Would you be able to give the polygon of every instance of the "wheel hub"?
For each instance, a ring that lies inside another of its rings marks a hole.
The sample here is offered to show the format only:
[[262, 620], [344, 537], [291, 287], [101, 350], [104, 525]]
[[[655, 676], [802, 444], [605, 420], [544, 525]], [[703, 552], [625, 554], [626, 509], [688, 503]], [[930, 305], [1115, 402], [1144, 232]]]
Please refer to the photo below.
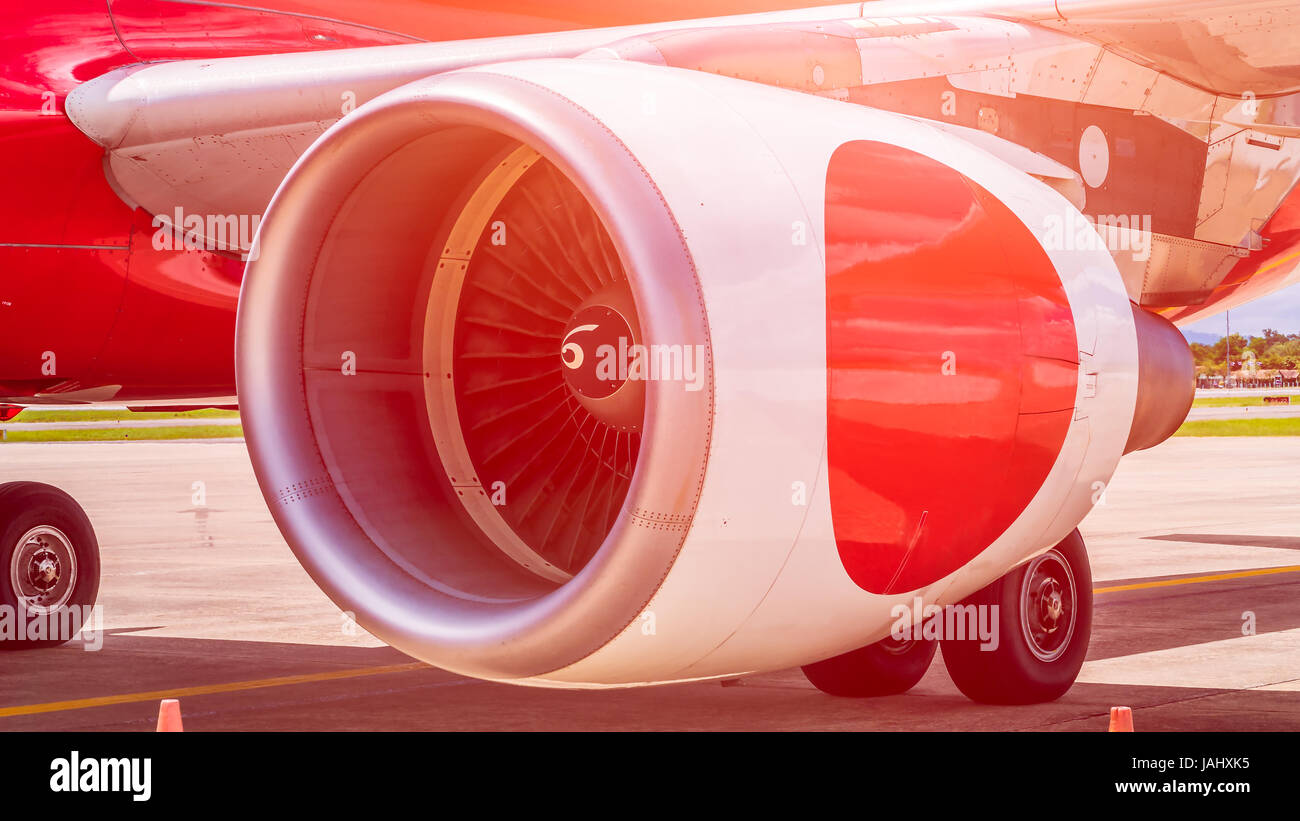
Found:
[[43, 549], [33, 557], [30, 568], [29, 577], [33, 585], [47, 591], [57, 583], [59, 577], [60, 567], [57, 557], [51, 551]]
[[1026, 568], [1021, 589], [1021, 626], [1027, 646], [1036, 657], [1045, 662], [1055, 661], [1065, 652], [1073, 635], [1075, 625], [1077, 593], [1073, 572], [1062, 554], [1054, 549], [1033, 560]]
[[1064, 598], [1061, 592], [1059, 584], [1055, 579], [1049, 579], [1044, 582], [1039, 594], [1040, 604], [1040, 613], [1039, 620], [1043, 628], [1049, 632], [1053, 632], [1057, 629], [1059, 621], [1064, 611]]
[[26, 610], [36, 613], [45, 613], [65, 605], [71, 598], [76, 579], [76, 564], [75, 553], [68, 537], [58, 528], [43, 525], [31, 529], [19, 539], [10, 564], [10, 584]]

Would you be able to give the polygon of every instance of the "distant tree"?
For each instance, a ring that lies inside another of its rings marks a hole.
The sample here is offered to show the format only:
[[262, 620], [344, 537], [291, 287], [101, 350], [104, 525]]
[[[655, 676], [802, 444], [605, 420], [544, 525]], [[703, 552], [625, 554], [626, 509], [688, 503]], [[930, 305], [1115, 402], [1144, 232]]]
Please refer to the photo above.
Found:
[[1265, 340], [1265, 347], [1268, 348], [1286, 342], [1289, 337], [1285, 334], [1274, 329], [1268, 328], [1263, 329], [1261, 338]]
[[1300, 362], [1300, 338], [1293, 338], [1281, 343], [1269, 349], [1268, 353], [1270, 358], [1281, 360], [1287, 369], [1294, 369], [1297, 362]]
[[[1234, 371], [1242, 367], [1248, 351], [1252, 353], [1261, 370], [1293, 370], [1300, 367], [1300, 333], [1286, 334], [1271, 328], [1265, 328], [1259, 336], [1247, 336], [1234, 333], [1230, 341], [1232, 366]], [[1198, 375], [1213, 376], [1223, 376], [1225, 372], [1225, 355], [1229, 341], [1222, 337], [1210, 344], [1196, 342], [1188, 343]]]
[[[1248, 346], [1249, 340], [1240, 334], [1232, 334], [1230, 342], [1232, 367], [1235, 369], [1239, 367], [1242, 355]], [[1217, 342], [1210, 346], [1210, 358], [1214, 361], [1221, 363], [1225, 360], [1225, 348], [1229, 343], [1228, 338], [1220, 338]]]

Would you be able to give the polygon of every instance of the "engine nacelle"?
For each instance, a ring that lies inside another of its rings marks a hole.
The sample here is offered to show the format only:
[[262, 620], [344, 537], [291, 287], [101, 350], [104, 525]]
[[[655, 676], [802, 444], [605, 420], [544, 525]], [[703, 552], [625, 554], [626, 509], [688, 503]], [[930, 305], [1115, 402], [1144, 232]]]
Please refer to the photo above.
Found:
[[[324, 591], [374, 635], [431, 664], [477, 677], [553, 686], [629, 685], [722, 676], [812, 662], [884, 637], [896, 605], [955, 602], [1064, 538], [1082, 520], [1128, 445], [1138, 397], [1140, 347], [1132, 308], [1108, 252], [1044, 247], [1048, 225], [1074, 207], [1046, 186], [958, 138], [908, 118], [724, 77], [612, 60], [511, 63], [432, 77], [374, 99], [329, 130], [299, 161], [268, 209], [240, 303], [237, 376], [250, 455], [270, 508], [289, 544]], [[1178, 411], [1155, 401], [1140, 447]]]

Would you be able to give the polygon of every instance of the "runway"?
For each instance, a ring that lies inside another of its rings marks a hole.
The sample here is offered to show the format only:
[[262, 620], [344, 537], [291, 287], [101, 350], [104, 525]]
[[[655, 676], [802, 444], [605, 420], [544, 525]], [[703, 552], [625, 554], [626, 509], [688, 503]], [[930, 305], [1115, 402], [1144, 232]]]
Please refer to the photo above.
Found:
[[1187, 420], [1224, 419], [1281, 418], [1291, 418], [1300, 416], [1300, 403], [1295, 404], [1262, 406], [1245, 406], [1205, 407], [1193, 408], [1188, 412]]
[[[357, 630], [315, 587], [277, 534], [240, 443], [0, 444], [0, 482], [29, 478], [61, 486], [86, 506], [103, 548], [102, 602], [108, 635], [96, 653], [73, 646], [0, 655], [0, 730], [151, 730], [160, 697], [179, 695], [187, 730], [1105, 730], [1110, 705], [1131, 705], [1137, 730], [1300, 730], [1300, 438], [1175, 438], [1151, 451], [1126, 456], [1101, 503], [1082, 527], [1092, 558], [1097, 596], [1092, 646], [1079, 683], [1055, 704], [995, 708], [969, 703], [952, 685], [939, 658], [919, 686], [906, 695], [863, 701], [837, 699], [818, 693], [794, 670], [717, 682], [599, 693], [538, 690], [469, 680], [413, 662]], [[1243, 635], [1243, 625], [1253, 621], [1256, 635]]]

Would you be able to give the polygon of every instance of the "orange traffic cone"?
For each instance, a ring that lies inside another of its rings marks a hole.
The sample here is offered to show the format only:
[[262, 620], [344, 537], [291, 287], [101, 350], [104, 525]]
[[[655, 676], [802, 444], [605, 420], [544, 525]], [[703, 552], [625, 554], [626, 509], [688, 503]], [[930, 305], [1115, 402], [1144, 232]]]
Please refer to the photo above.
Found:
[[1109, 732], [1134, 732], [1131, 708], [1125, 706], [1111, 707], [1110, 716]]
[[175, 699], [163, 699], [160, 704], [156, 732], [182, 732], [183, 728], [179, 700]]

